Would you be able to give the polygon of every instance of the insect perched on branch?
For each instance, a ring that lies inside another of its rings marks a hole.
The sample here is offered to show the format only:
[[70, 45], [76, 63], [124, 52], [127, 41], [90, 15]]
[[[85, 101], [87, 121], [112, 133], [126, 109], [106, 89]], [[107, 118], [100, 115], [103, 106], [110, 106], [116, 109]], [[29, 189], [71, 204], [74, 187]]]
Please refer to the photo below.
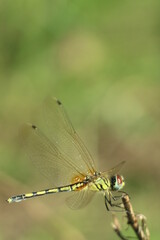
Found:
[[33, 125], [26, 124], [23, 129], [24, 142], [28, 156], [32, 159], [35, 164], [40, 171], [53, 182], [54, 186], [53, 188], [18, 195], [11, 197], [6, 201], [9, 203], [17, 202], [49, 194], [65, 192], [73, 192], [74, 194], [67, 198], [67, 205], [73, 209], [77, 209], [85, 206], [92, 198], [96, 192], [101, 192], [104, 196], [105, 204], [108, 211], [112, 207], [120, 207], [116, 197], [112, 194], [121, 190], [125, 184], [123, 176], [119, 175], [118, 173], [123, 165], [124, 161], [118, 164], [118, 165], [107, 171], [101, 172], [96, 169], [94, 161], [89, 152], [74, 129], [60, 101], [54, 98], [50, 98], [45, 101], [43, 114], [45, 118], [45, 128], [44, 133], [37, 125], [31, 124]]

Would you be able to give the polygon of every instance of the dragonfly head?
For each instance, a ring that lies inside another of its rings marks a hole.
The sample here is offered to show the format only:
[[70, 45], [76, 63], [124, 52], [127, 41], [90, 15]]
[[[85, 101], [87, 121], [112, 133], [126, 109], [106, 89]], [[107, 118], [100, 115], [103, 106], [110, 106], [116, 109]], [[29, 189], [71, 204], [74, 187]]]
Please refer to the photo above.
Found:
[[112, 176], [110, 180], [111, 184], [111, 190], [116, 191], [120, 190], [124, 187], [125, 183], [123, 176], [119, 175], [115, 175], [113, 176]]

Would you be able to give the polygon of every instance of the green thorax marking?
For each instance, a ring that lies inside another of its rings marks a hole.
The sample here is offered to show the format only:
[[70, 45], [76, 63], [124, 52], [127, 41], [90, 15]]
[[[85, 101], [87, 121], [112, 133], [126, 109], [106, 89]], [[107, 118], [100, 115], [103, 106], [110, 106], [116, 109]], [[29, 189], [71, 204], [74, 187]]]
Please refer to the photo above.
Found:
[[110, 180], [108, 178], [102, 177], [98, 177], [97, 179], [90, 183], [89, 189], [93, 191], [99, 191], [108, 190], [110, 187]]

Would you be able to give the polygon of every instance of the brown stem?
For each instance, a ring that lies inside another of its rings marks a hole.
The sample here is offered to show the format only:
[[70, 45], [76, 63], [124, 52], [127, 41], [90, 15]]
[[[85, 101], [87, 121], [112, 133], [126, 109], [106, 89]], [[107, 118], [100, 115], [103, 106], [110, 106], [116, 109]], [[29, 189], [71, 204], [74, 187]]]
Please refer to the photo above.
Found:
[[[130, 224], [137, 236], [139, 240], [149, 240], [149, 235], [148, 233], [146, 237], [146, 235], [143, 228], [142, 227], [139, 223], [137, 218], [135, 214], [134, 213], [132, 206], [130, 202], [130, 200], [128, 195], [124, 194], [122, 197], [122, 201], [125, 209], [126, 211], [128, 222], [128, 224]], [[149, 231], [148, 232], [149, 234]]]
[[124, 236], [123, 235], [121, 231], [119, 222], [117, 218], [114, 214], [112, 214], [113, 220], [112, 226], [115, 232], [121, 240], [126, 240], [128, 239]]

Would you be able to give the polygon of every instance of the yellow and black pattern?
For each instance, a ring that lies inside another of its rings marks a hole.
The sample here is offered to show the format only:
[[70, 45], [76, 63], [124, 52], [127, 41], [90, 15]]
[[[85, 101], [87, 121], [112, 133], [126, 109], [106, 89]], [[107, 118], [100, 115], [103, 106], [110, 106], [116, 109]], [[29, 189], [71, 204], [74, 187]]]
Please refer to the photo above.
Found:
[[60, 187], [54, 188], [38, 191], [33, 192], [19, 195], [15, 196], [12, 197], [7, 200], [8, 203], [16, 202], [20, 202], [20, 201], [35, 197], [37, 197], [49, 194], [64, 192], [78, 191], [85, 187], [86, 185], [87, 184], [83, 182], [79, 182], [74, 184], [73, 184]]
[[95, 181], [96, 182], [91, 182], [91, 180], [89, 179], [82, 182], [79, 182], [72, 184], [60, 187], [54, 188], [38, 191], [33, 192], [19, 195], [15, 196], [12, 197], [7, 200], [8, 203], [16, 202], [20, 202], [20, 201], [35, 197], [37, 197], [49, 194], [64, 192], [78, 191], [85, 190], [86, 185], [92, 191], [104, 191], [110, 188], [110, 183], [109, 179], [106, 179], [102, 177], [98, 177]]

